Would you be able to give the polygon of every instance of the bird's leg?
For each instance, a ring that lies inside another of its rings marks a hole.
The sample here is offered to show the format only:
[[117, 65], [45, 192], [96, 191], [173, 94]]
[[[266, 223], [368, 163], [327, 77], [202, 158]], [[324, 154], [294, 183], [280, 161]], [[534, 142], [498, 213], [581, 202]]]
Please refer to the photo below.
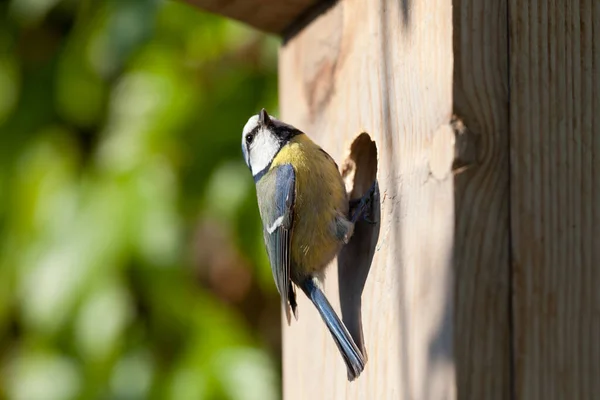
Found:
[[351, 221], [352, 223], [356, 223], [361, 218], [365, 221], [371, 224], [375, 224], [379, 221], [374, 221], [370, 219], [372, 212], [372, 202], [375, 194], [376, 184], [376, 180], [369, 190], [362, 197], [358, 199], [354, 199], [350, 200], [349, 205], [350, 205]]

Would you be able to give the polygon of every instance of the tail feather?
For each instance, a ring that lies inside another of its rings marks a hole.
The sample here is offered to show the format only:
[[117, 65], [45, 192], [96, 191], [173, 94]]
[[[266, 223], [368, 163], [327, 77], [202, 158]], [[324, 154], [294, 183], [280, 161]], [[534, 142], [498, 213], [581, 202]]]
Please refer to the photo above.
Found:
[[[296, 297], [295, 289], [290, 281], [288, 288], [288, 304], [284, 304], [285, 311], [286, 313], [286, 317], [288, 325], [290, 324], [291, 320], [291, 314], [292, 314], [297, 321], [298, 317]], [[291, 308], [291, 313], [290, 312]]]
[[364, 369], [365, 363], [364, 357], [343, 323], [339, 318], [328, 301], [324, 294], [316, 284], [312, 278], [307, 278], [302, 285], [302, 289], [311, 300], [319, 312], [322, 318], [329, 330], [346, 364], [348, 373], [348, 380], [352, 381], [359, 376]]

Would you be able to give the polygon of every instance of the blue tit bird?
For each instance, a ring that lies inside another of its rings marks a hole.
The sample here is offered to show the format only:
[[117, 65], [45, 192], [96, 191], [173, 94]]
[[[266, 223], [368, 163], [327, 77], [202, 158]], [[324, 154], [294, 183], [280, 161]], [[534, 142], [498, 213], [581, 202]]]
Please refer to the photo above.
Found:
[[325, 268], [352, 236], [355, 222], [366, 213], [369, 200], [368, 194], [362, 199], [353, 216], [349, 216], [349, 198], [339, 169], [332, 157], [310, 139], [306, 134], [292, 126], [276, 119], [262, 109], [259, 114], [251, 117], [243, 128], [242, 148], [245, 161], [255, 180], [259, 210], [263, 225], [264, 238], [273, 276], [285, 310], [288, 324], [290, 323], [290, 308], [297, 320], [297, 307], [295, 286], [300, 287], [317, 309], [330, 332], [345, 361], [350, 382], [359, 376], [365, 365], [365, 358], [320, 288]]

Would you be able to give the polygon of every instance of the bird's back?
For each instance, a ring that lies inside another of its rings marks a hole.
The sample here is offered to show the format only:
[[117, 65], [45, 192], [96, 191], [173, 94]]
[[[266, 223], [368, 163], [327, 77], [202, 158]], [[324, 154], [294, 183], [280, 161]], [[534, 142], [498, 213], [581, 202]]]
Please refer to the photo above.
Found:
[[292, 279], [297, 280], [304, 276], [318, 272], [328, 264], [335, 256], [343, 244], [336, 232], [336, 218], [346, 218], [348, 213], [348, 198], [342, 177], [334, 160], [305, 134], [300, 134], [291, 139], [289, 143], [284, 146], [273, 160], [272, 169], [280, 165], [289, 163], [294, 167], [296, 178], [296, 197], [294, 209], [294, 223], [292, 235], [292, 262], [293, 268]]

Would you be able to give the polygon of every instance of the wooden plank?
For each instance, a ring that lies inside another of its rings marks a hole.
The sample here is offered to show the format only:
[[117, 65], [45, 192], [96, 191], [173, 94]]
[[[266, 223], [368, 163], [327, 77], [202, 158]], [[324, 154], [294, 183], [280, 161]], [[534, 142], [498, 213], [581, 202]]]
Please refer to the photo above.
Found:
[[539, 0], [524, 1], [510, 0], [511, 127], [511, 194], [512, 236], [514, 256], [515, 397], [522, 399], [585, 399], [600, 398], [600, 234], [600, 37], [600, 4], [596, 0], [550, 2]]
[[214, 13], [243, 22], [262, 31], [275, 34], [280, 34], [295, 21], [299, 18], [313, 6], [319, 2], [319, 0], [287, 0], [283, 1], [279, 0], [181, 0], [213, 13]]
[[[364, 373], [354, 382], [348, 384], [344, 364], [330, 336], [314, 308], [304, 296], [299, 296], [299, 320], [283, 326], [284, 342], [284, 399], [402, 399], [415, 398], [452, 399], [456, 396], [454, 363], [452, 354], [454, 197], [452, 162], [454, 156], [453, 133], [450, 123], [452, 112], [452, 0], [427, 0], [416, 2], [345, 0], [332, 7], [286, 43], [280, 51], [280, 105], [283, 119], [306, 131], [342, 165], [353, 139], [362, 131], [368, 132], [377, 143], [381, 208], [377, 247], [366, 279], [361, 302], [362, 331], [369, 360]], [[339, 309], [338, 280], [345, 288], [355, 277], [345, 275], [336, 279], [338, 265], [334, 262], [327, 276], [325, 291], [333, 305]], [[361, 295], [345, 289], [342, 305]], [[347, 272], [352, 266], [341, 266]], [[363, 269], [362, 260], [355, 260]]]
[[508, 6], [506, 0], [454, 0], [453, 4], [454, 22], [454, 111], [457, 118], [457, 168], [466, 168], [455, 175], [455, 207], [456, 211], [455, 254], [456, 287], [455, 292], [455, 352], [457, 375], [458, 399], [510, 399], [510, 373], [511, 361], [509, 300], [510, 296], [509, 198], [508, 103], [508, 33], [507, 28]]

